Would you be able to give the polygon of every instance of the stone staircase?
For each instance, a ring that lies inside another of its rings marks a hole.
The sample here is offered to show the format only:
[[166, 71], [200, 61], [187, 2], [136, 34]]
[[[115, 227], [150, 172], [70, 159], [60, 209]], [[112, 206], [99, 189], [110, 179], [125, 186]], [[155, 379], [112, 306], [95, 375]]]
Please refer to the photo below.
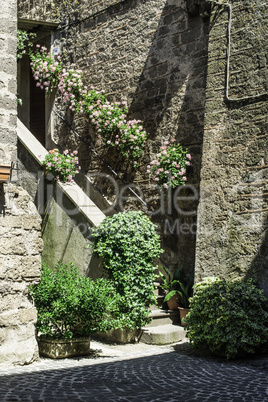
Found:
[[[131, 342], [135, 339], [145, 343], [162, 345], [177, 342], [184, 339], [186, 333], [184, 329], [180, 324], [179, 311], [162, 309], [164, 295], [160, 293], [159, 282], [155, 284], [155, 293], [157, 297], [157, 304], [151, 307], [150, 317], [152, 318], [152, 322], [144, 327], [140, 337], [139, 333], [130, 334], [117, 330], [108, 335], [104, 334], [105, 340], [113, 342], [126, 343]], [[90, 195], [83, 191], [80, 186], [85, 187], [84, 183], [75, 184], [62, 183], [58, 182], [57, 184], [65, 194], [90, 223], [94, 226], [98, 226], [105, 216], [102, 210], [107, 209], [107, 205], [103, 203], [99, 196], [90, 188]], [[47, 151], [24, 125], [18, 118], [17, 134], [19, 140], [37, 162], [40, 164], [40, 160], [44, 159]]]
[[155, 283], [155, 293], [157, 297], [157, 304], [151, 307], [151, 311], [150, 316], [152, 319], [151, 323], [142, 328], [142, 333], [140, 341], [149, 344], [164, 345], [173, 343], [184, 340], [186, 336], [186, 332], [183, 326], [180, 325], [180, 319], [178, 310], [168, 310], [163, 308], [164, 295], [161, 294], [159, 287], [160, 283]]

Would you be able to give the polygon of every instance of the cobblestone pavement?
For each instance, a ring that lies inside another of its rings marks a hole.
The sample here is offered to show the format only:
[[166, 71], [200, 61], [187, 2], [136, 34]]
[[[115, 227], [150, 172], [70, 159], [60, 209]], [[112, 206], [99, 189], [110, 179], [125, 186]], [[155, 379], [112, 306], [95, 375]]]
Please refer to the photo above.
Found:
[[0, 402], [23, 401], [42, 401], [46, 402], [77, 401], [136, 401], [143, 402], [164, 401], [168, 402], [177, 401], [215, 401], [258, 401], [263, 402], [268, 401], [268, 358], [264, 356], [232, 361], [195, 355], [187, 343], [180, 343], [169, 346], [160, 346], [140, 344], [134, 345], [109, 346], [98, 342], [92, 342], [91, 346], [94, 352], [88, 357], [56, 360], [44, 358], [28, 366], [0, 366]]

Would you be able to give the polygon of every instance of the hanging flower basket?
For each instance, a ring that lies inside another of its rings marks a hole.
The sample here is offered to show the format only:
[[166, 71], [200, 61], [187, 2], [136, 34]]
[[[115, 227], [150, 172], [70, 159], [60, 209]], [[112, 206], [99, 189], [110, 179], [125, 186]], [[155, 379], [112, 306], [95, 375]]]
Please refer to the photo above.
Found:
[[70, 152], [66, 149], [61, 155], [58, 150], [59, 149], [54, 149], [49, 151], [45, 158], [41, 163], [43, 167], [45, 176], [49, 174], [57, 181], [73, 183], [74, 181], [73, 179], [76, 173], [79, 173], [80, 168], [77, 155], [79, 153], [76, 151]]

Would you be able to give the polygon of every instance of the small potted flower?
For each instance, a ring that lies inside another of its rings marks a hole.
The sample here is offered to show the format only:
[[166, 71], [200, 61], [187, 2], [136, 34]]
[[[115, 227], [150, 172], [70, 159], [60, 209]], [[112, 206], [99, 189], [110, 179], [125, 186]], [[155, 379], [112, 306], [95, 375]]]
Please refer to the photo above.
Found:
[[79, 173], [80, 168], [77, 153], [78, 155], [78, 151], [74, 151], [70, 153], [69, 150], [65, 150], [61, 155], [58, 150], [59, 149], [54, 149], [49, 151], [45, 158], [41, 163], [44, 168], [45, 174], [51, 173], [53, 175], [55, 180], [65, 182], [73, 183], [74, 181], [73, 179], [76, 173]]
[[175, 142], [175, 138], [170, 141], [166, 141], [162, 147], [160, 148], [160, 152], [156, 155], [154, 160], [147, 167], [147, 171], [150, 175], [151, 180], [156, 184], [157, 184], [161, 187], [166, 188], [170, 187], [174, 188], [178, 186], [186, 184], [187, 179], [186, 172], [187, 174], [187, 169], [191, 164], [191, 160], [192, 158], [187, 149], [183, 149], [180, 144], [171, 144]]
[[189, 275], [186, 277], [182, 267], [177, 268], [172, 277], [172, 279], [169, 271], [164, 267], [161, 268], [167, 273], [165, 277], [160, 271], [160, 276], [162, 279], [162, 284], [159, 286], [164, 290], [165, 296], [164, 301], [167, 305], [170, 310], [174, 310], [179, 309], [181, 324], [183, 326], [187, 325], [183, 320], [189, 312], [190, 298], [193, 294], [193, 281], [194, 279], [193, 274]]

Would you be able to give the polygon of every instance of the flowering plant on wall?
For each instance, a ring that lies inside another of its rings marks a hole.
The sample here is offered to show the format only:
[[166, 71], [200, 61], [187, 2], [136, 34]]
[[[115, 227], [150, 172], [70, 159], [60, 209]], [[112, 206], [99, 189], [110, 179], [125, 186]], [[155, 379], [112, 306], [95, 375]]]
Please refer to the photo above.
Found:
[[53, 56], [48, 52], [45, 46], [40, 47], [40, 45], [36, 45], [37, 50], [34, 52], [31, 51], [29, 55], [32, 63], [30, 63], [34, 78], [37, 82], [36, 86], [39, 87], [49, 93], [55, 88], [57, 88], [62, 68], [60, 60], [60, 56], [58, 56], [56, 61]]
[[140, 120], [134, 120], [128, 121], [124, 120], [118, 124], [119, 132], [118, 139], [121, 152], [125, 157], [129, 158], [134, 159], [134, 167], [138, 165], [137, 159], [141, 157], [147, 137], [147, 134], [142, 125]]
[[[133, 165], [134, 167], [138, 165], [138, 160], [142, 154], [147, 136], [139, 120], [133, 120], [127, 121], [126, 118], [128, 110], [125, 105], [125, 102], [110, 103], [102, 92], [98, 92], [93, 89], [88, 92], [83, 103], [84, 107], [84, 112], [90, 122], [96, 129], [99, 139], [104, 141], [108, 146], [118, 146], [123, 156], [133, 161]], [[96, 103], [92, 102], [93, 98]]]
[[[152, 180], [161, 187], [167, 188], [170, 187], [174, 188], [180, 185], [184, 185], [187, 180], [186, 171], [187, 167], [191, 166], [191, 156], [186, 148], [185, 151], [180, 144], [171, 144], [167, 140], [160, 149], [160, 153], [156, 154], [155, 158], [147, 167], [147, 173], [149, 173]], [[173, 143], [176, 141], [172, 138], [171, 143]]]
[[63, 100], [69, 107], [73, 112], [83, 112], [83, 98], [87, 93], [86, 89], [83, 85], [82, 78], [82, 71], [74, 68], [75, 66], [73, 63], [70, 70], [63, 69], [58, 86], [58, 90], [59, 89], [63, 96]]
[[54, 149], [49, 151], [49, 152], [45, 157], [41, 164], [45, 167], [45, 173], [51, 173], [55, 179], [64, 182], [68, 182], [73, 183], [74, 181], [73, 179], [76, 173], [78, 173], [80, 169], [77, 153], [77, 150], [70, 153], [67, 149], [61, 155], [58, 150], [59, 149]]
[[76, 69], [74, 63], [69, 70], [63, 69], [60, 60], [55, 61], [53, 56], [48, 53], [46, 48], [37, 46], [38, 51], [30, 53], [32, 71], [39, 87], [49, 93], [52, 89], [57, 87], [62, 94], [64, 103], [74, 112], [83, 114], [96, 130], [98, 139], [109, 146], [118, 147], [121, 154], [128, 159], [132, 161], [134, 167], [138, 166], [138, 161], [144, 149], [147, 135], [140, 122], [142, 121], [126, 119], [128, 111], [126, 106], [126, 102], [116, 102], [112, 103], [108, 101], [107, 97], [103, 91], [98, 91], [93, 87], [88, 88], [84, 86], [82, 80], [83, 78], [81, 70]]

